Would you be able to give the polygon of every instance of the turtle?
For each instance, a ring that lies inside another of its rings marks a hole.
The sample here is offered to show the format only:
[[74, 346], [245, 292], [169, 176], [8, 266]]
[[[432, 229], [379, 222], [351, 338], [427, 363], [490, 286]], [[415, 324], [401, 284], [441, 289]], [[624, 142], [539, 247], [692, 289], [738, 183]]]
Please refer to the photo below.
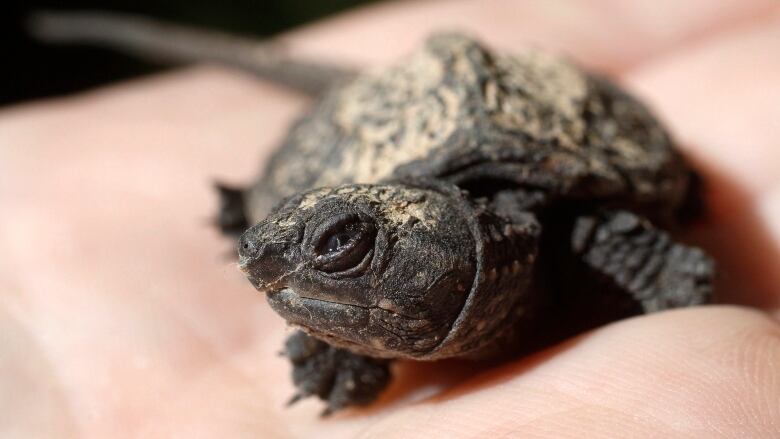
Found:
[[247, 223], [224, 223], [226, 230], [251, 224], [238, 238], [239, 266], [255, 288], [265, 294], [272, 308], [298, 330], [285, 344], [299, 398], [314, 394], [328, 403], [328, 412], [374, 400], [389, 382], [391, 359], [487, 358], [539, 342], [537, 333], [554, 334], [548, 322], [582, 320], [577, 327], [630, 315], [706, 303], [712, 291], [713, 260], [700, 249], [675, 242], [663, 228], [674, 228], [697, 197], [695, 176], [662, 127], [644, 106], [607, 79], [588, 73], [568, 61], [531, 48], [508, 55], [496, 54], [472, 37], [454, 32], [432, 35], [412, 57], [392, 67], [360, 75], [330, 91], [296, 123], [255, 184], [239, 192], [222, 189], [235, 203], [226, 203], [222, 217], [233, 216]]
[[286, 137], [253, 183], [243, 188], [218, 185], [222, 201], [217, 223], [226, 234], [237, 237], [238, 266], [253, 286], [265, 295], [272, 309], [296, 329], [285, 343], [284, 354], [290, 359], [296, 392], [291, 402], [313, 395], [325, 401], [325, 414], [375, 401], [391, 381], [391, 367], [394, 360], [486, 359], [526, 354], [589, 328], [629, 316], [703, 304], [711, 301], [716, 262], [702, 249], [678, 241], [671, 235], [704, 214], [701, 180], [652, 111], [610, 79], [586, 70], [567, 58], [532, 47], [517, 48], [511, 53], [497, 52], [472, 36], [457, 32], [432, 33], [409, 57], [389, 67], [338, 74], [317, 89], [317, 102], [291, 126]]

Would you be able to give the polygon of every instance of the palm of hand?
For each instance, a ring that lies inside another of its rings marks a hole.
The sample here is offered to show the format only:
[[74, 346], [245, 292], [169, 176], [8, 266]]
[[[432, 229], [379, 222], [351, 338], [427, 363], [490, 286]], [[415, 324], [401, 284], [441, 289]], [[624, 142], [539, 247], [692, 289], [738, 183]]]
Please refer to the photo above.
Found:
[[[2, 387], [0, 429], [9, 436], [144, 436], [271, 437], [376, 435], [467, 436], [508, 433], [561, 437], [595, 436], [771, 435], [779, 430], [780, 326], [759, 312], [726, 307], [685, 310], [621, 321], [529, 358], [491, 371], [476, 372], [463, 364], [401, 366], [398, 380], [376, 408], [323, 421], [315, 416], [321, 407], [313, 401], [287, 411], [280, 404], [292, 393], [286, 361], [276, 355], [286, 332], [282, 321], [270, 311], [231, 263], [219, 258], [231, 249], [207, 223], [215, 208], [209, 178], [248, 178], [291, 118], [306, 105], [296, 97], [244, 77], [210, 69], [196, 69], [59, 101], [11, 109], [0, 115], [0, 198], [3, 202], [0, 315]], [[780, 179], [774, 171], [780, 163], [773, 144], [780, 135], [780, 90], [778, 52], [777, 8], [759, 1], [723, 2], [722, 9], [706, 15], [675, 3], [664, 17], [635, 13], [641, 6], [596, 9], [570, 4], [550, 11], [535, 4], [498, 2], [493, 9], [471, 3], [409, 5], [366, 12], [292, 37], [294, 47], [331, 54], [344, 47], [357, 60], [371, 46], [374, 60], [395, 58], [430, 28], [456, 21], [506, 49], [529, 39], [567, 50], [582, 61], [616, 73], [651, 101], [708, 175], [714, 219], [697, 237], [717, 255], [726, 281], [721, 289], [726, 301], [757, 306], [773, 313], [780, 299], [780, 274], [771, 269], [780, 262]], [[382, 46], [385, 34], [412, 27], [392, 48]], [[630, 47], [598, 32], [619, 30], [633, 37]], [[501, 22], [495, 11], [517, 14], [510, 22]], [[555, 22], [572, 25], [568, 32], [556, 32]], [[598, 18], [601, 10], [626, 17]], [[669, 34], [652, 34], [662, 23]]]

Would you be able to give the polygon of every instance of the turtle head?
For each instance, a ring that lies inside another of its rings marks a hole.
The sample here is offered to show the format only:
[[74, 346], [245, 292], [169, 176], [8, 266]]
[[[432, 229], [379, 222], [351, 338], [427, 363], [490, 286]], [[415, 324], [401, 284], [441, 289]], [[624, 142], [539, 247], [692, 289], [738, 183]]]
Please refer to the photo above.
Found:
[[[496, 289], [496, 260], [509, 258], [505, 272], [516, 277], [527, 276], [519, 252], [535, 252], [535, 246], [518, 247], [513, 251], [486, 254], [486, 241], [504, 240], [499, 217], [492, 217], [494, 230], [488, 231], [479, 219], [485, 216], [454, 186], [436, 182], [412, 182], [371, 185], [349, 185], [314, 190], [291, 197], [263, 221], [248, 229], [239, 240], [240, 266], [257, 289], [266, 293], [271, 307], [290, 323], [331, 344], [369, 355], [383, 357], [434, 358], [453, 336], [453, 330], [463, 326], [464, 313], [471, 305], [470, 296], [477, 290]], [[518, 228], [511, 233], [519, 242], [524, 232]], [[447, 352], [458, 350], [450, 347]]]

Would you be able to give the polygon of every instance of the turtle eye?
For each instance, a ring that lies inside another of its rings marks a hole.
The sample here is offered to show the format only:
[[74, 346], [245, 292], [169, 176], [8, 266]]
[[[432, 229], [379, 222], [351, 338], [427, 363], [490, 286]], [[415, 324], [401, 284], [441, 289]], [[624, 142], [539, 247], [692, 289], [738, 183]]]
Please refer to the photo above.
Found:
[[329, 254], [336, 252], [348, 245], [359, 236], [360, 232], [358, 229], [351, 224], [350, 226], [329, 236], [325, 244], [324, 253]]
[[315, 264], [320, 270], [330, 273], [345, 272], [365, 266], [373, 252], [376, 230], [372, 223], [363, 221], [354, 214], [336, 218], [324, 226], [316, 239], [315, 252]]

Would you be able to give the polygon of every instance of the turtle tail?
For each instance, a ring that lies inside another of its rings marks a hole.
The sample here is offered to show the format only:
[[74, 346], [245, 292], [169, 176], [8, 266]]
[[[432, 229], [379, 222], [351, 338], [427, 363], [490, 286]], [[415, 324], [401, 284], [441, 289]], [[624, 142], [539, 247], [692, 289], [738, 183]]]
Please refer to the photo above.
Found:
[[216, 224], [225, 235], [233, 237], [239, 237], [248, 227], [248, 222], [245, 209], [243, 190], [216, 182], [215, 187], [218, 192], [219, 200], [219, 209], [215, 221]]
[[355, 70], [315, 59], [306, 59], [288, 54], [281, 43], [272, 41], [259, 41], [249, 38], [169, 23], [131, 14], [94, 11], [69, 12], [63, 11], [37, 11], [28, 18], [27, 29], [34, 37], [44, 42], [60, 44], [89, 44], [115, 49], [158, 62], [173, 64], [199, 62], [210, 62], [239, 68], [271, 81], [316, 97], [335, 84], [354, 76]]

